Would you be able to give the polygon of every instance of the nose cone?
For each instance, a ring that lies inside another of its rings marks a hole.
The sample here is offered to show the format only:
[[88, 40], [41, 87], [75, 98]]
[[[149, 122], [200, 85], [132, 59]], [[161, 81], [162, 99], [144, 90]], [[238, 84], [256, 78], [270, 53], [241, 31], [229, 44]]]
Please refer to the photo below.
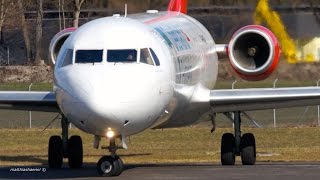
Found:
[[141, 131], [151, 126], [157, 117], [163, 112], [168, 100], [164, 99], [161, 92], [161, 81], [154, 70], [152, 66], [141, 64], [123, 64], [113, 65], [114, 66], [107, 69], [103, 68], [95, 68], [90, 70], [82, 71], [80, 82], [87, 82], [82, 84], [81, 87], [73, 92], [76, 99], [77, 97], [78, 107], [72, 107], [75, 108], [82, 108], [74, 113], [74, 118], [85, 122], [86, 126], [95, 127], [95, 134], [104, 134], [107, 129], [110, 128], [114, 129], [120, 134], [133, 134]]
[[[142, 107], [153, 104], [147, 101], [147, 100], [151, 98], [156, 98], [159, 90], [152, 74], [153, 73], [126, 69], [125, 67], [120, 70], [116, 71], [111, 70], [105, 73], [105, 77], [97, 77], [93, 79], [88, 80], [92, 85], [89, 90], [88, 97], [84, 97], [83, 101], [87, 104], [90, 109], [98, 116], [105, 117], [110, 120], [110, 125], [119, 123], [123, 125], [124, 122], [120, 122], [120, 120], [118, 119], [125, 120], [129, 111], [131, 115], [127, 119], [136, 119], [138, 114], [144, 113]], [[145, 76], [144, 74], [148, 74], [150, 76]]]

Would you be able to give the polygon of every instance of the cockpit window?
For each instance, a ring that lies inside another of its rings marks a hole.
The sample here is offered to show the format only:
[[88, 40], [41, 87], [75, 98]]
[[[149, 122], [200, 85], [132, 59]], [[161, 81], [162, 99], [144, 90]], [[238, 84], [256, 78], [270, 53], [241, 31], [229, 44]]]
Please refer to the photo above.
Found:
[[71, 49], [67, 49], [67, 50], [64, 55], [63, 62], [64, 63], [60, 66], [62, 67], [72, 64], [73, 54], [73, 50]]
[[151, 53], [154, 61], [156, 65], [156, 66], [160, 66], [160, 62], [157, 56], [154, 51], [150, 48]]
[[110, 62], [137, 62], [137, 50], [133, 49], [124, 49], [120, 50], [108, 50], [107, 53], [107, 61]]
[[140, 57], [140, 63], [146, 63], [144, 64], [154, 65], [154, 63], [150, 54], [149, 50], [146, 48], [142, 49], [141, 48]]
[[102, 62], [103, 54], [103, 50], [77, 50], [76, 52], [75, 63], [95, 63]]

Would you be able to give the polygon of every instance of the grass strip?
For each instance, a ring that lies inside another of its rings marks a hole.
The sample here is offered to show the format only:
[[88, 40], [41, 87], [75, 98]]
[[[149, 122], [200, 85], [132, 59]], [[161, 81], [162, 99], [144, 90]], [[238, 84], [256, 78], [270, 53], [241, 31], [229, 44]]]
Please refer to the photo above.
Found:
[[[210, 134], [210, 127], [189, 127], [187, 128], [156, 130], [148, 130], [140, 134], [130, 137], [129, 146], [129, 150], [119, 150], [118, 153], [127, 164], [155, 164], [159, 163], [163, 164], [178, 163], [211, 163], [220, 161], [220, 140], [223, 133], [228, 132], [233, 132], [233, 130], [228, 128], [218, 128], [214, 134]], [[257, 161], [320, 161], [320, 140], [317, 135], [319, 128], [311, 127], [304, 127], [302, 128], [265, 128], [261, 129], [253, 128], [245, 128], [242, 132], [250, 132], [255, 134], [257, 145]], [[47, 154], [48, 138], [52, 135], [61, 133], [59, 129], [49, 129], [43, 132], [41, 129], [0, 129], [0, 136], [2, 137], [0, 141], [0, 166], [29, 165], [47, 165]], [[93, 136], [73, 128], [70, 133], [81, 135], [84, 145], [84, 162], [95, 164], [101, 156], [108, 154], [106, 150], [97, 150], [92, 148]], [[107, 145], [107, 141], [102, 139], [102, 145]], [[240, 157], [236, 160], [240, 163]]]

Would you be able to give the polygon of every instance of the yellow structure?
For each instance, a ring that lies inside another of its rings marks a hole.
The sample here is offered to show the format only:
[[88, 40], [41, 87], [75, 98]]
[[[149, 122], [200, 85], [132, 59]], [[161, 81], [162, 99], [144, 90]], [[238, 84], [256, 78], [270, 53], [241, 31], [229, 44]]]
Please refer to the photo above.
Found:
[[300, 63], [301, 62], [320, 62], [320, 37], [316, 37], [311, 40], [303, 42], [299, 41], [299, 46], [300, 48], [297, 54]]
[[275, 35], [278, 39], [281, 45], [282, 52], [287, 59], [289, 63], [295, 63], [297, 62], [297, 58], [296, 54], [297, 52], [296, 47], [294, 42], [290, 37], [286, 30], [280, 17], [278, 13], [274, 11], [269, 7], [268, 0], [259, 0], [254, 15], [255, 22], [256, 24], [260, 24], [264, 21]]

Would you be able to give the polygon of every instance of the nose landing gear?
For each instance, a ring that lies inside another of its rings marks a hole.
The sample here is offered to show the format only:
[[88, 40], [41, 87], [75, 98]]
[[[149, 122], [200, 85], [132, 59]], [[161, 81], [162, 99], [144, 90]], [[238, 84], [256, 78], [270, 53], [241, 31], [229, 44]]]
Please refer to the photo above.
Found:
[[116, 150], [120, 148], [118, 147], [117, 147], [115, 142], [115, 138], [113, 137], [114, 138], [110, 138], [110, 143], [109, 147], [103, 147], [104, 149], [108, 149], [111, 154], [112, 155], [106, 156], [104, 156], [98, 161], [97, 166], [97, 170], [99, 175], [107, 177], [114, 176], [118, 176], [123, 172], [124, 168], [124, 164], [120, 157], [116, 155]]
[[119, 176], [122, 172], [124, 168], [124, 165], [121, 159], [117, 156], [104, 156], [98, 161], [97, 166], [97, 170], [99, 175], [104, 176], [108, 176], [106, 177], [113, 176]]

